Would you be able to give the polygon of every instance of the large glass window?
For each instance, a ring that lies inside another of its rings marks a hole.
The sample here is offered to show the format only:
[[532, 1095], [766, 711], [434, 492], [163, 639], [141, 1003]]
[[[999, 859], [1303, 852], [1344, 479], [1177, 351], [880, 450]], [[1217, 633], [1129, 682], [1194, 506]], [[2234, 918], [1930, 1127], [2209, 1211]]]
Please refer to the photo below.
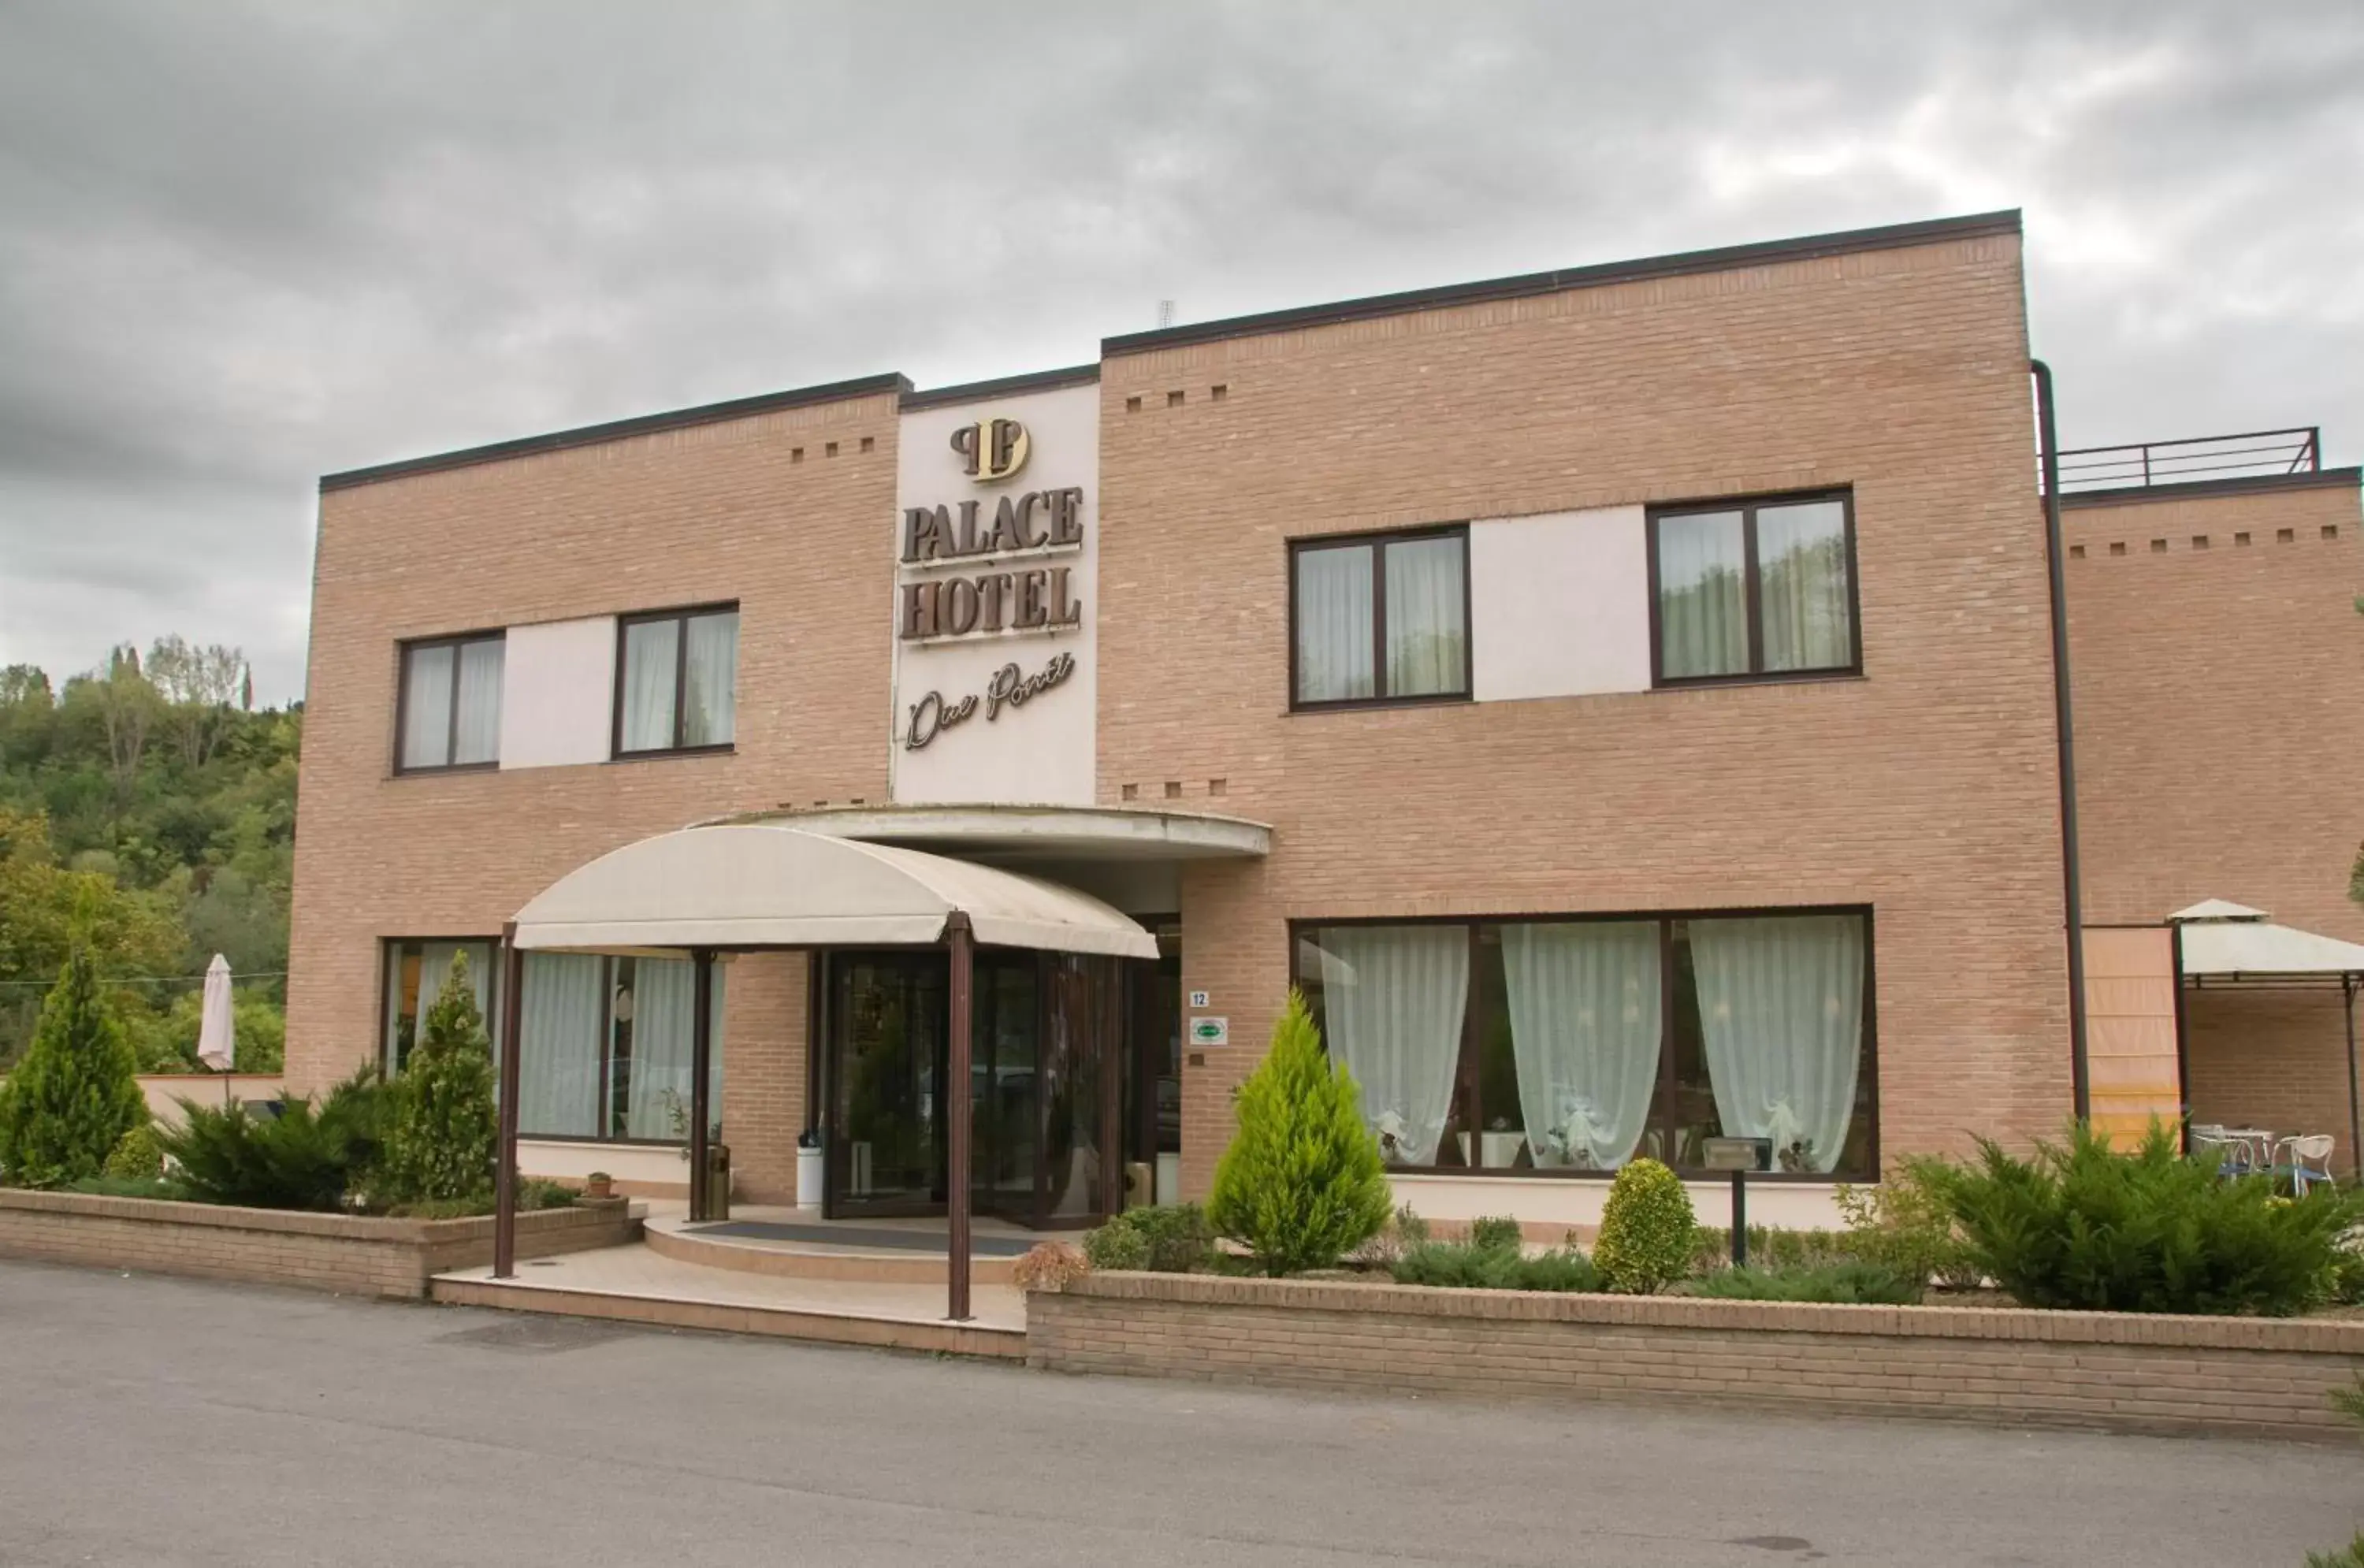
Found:
[[1291, 546], [1293, 702], [1300, 707], [1467, 695], [1469, 685], [1466, 528], [1342, 541], [1301, 541]]
[[1858, 664], [1850, 498], [1839, 495], [1658, 511], [1650, 517], [1650, 562], [1656, 612], [1656, 667], [1660, 684], [1852, 670]]
[[739, 617], [736, 606], [621, 617], [613, 751], [619, 756], [724, 749], [735, 740], [735, 695]]
[[1609, 1171], [1644, 1154], [1686, 1171], [1703, 1169], [1708, 1138], [1756, 1140], [1765, 1169], [1861, 1179], [1876, 1174], [1868, 917], [1858, 910], [1748, 916], [1299, 926], [1294, 942], [1296, 979], [1315, 1008], [1329, 1050], [1356, 1078], [1366, 1118], [1389, 1164], [1401, 1169]]
[[[524, 955], [519, 1041], [519, 1131], [529, 1136], [682, 1142], [688, 1132], [695, 983], [691, 962], [532, 952]], [[387, 943], [385, 1062], [388, 1073], [398, 1073], [416, 1041], [418, 1024], [458, 955], [464, 956], [473, 990], [492, 1038], [497, 1039], [496, 945], [488, 941], [399, 940]], [[713, 968], [708, 1131], [720, 1136], [726, 964]]]
[[401, 650], [397, 771], [410, 772], [496, 765], [497, 762], [505, 638], [499, 633], [405, 643]]

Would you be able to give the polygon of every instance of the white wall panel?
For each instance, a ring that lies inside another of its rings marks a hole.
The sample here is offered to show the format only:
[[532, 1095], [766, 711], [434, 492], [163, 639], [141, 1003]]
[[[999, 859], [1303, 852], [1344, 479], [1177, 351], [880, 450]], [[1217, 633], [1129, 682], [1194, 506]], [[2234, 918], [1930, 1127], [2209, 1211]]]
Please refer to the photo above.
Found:
[[1469, 530], [1474, 697], [1480, 701], [1648, 690], [1651, 672], [1646, 551], [1643, 507], [1626, 506], [1473, 522]]
[[502, 696], [500, 765], [504, 770], [606, 762], [610, 755], [616, 623], [612, 617], [507, 628]]

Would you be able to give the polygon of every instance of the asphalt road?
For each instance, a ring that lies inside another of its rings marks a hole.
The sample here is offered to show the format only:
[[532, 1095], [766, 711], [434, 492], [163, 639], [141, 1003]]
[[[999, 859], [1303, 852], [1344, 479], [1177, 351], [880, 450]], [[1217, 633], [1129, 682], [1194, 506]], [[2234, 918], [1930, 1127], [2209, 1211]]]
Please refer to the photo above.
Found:
[[1502, 1407], [1075, 1378], [902, 1356], [0, 1262], [0, 1564], [1865, 1564], [2290, 1565], [2364, 1523], [2364, 1451], [1592, 1406]]

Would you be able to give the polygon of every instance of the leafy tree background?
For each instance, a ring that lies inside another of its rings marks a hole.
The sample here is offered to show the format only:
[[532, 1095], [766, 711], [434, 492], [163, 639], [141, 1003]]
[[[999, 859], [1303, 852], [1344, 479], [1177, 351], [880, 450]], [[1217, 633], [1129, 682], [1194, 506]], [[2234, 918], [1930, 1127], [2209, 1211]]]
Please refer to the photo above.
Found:
[[194, 1070], [202, 971], [217, 951], [228, 955], [236, 974], [240, 1066], [275, 1068], [281, 1049], [301, 707], [254, 710], [245, 659], [235, 647], [195, 647], [169, 636], [142, 654], [128, 644], [114, 650], [102, 668], [58, 682], [34, 665], [0, 667], [0, 1073], [22, 1053], [78, 929], [84, 934], [142, 1071]]

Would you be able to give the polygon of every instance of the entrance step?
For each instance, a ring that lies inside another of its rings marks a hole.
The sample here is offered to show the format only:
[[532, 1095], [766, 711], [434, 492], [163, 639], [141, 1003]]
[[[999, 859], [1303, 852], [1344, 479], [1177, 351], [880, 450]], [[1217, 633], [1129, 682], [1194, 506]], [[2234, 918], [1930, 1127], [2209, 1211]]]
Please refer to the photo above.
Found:
[[[750, 1220], [693, 1225], [679, 1218], [650, 1218], [643, 1238], [650, 1251], [678, 1262], [773, 1277], [942, 1285], [949, 1275], [942, 1229], [909, 1229], [842, 1223]], [[986, 1233], [973, 1236], [970, 1276], [973, 1285], [1012, 1284], [1016, 1260], [1033, 1245], [1034, 1238]]]

